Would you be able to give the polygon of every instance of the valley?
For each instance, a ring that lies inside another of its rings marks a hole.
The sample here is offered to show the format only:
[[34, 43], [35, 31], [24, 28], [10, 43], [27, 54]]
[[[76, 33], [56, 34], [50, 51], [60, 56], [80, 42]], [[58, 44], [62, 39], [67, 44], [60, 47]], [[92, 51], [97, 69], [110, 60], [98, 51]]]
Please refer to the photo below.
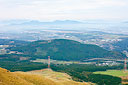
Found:
[[128, 10], [128, 0], [0, 0], [0, 85], [128, 85]]
[[[54, 39], [52, 40], [41, 40], [32, 42], [9, 40], [0, 40], [4, 42], [2, 43], [1, 41], [1, 48], [2, 48], [8, 52], [4, 54], [4, 53], [0, 55], [0, 67], [5, 68], [11, 71], [11, 72], [22, 71], [19, 75], [24, 78], [26, 78], [26, 75], [27, 74], [22, 72], [32, 73], [28, 76], [31, 76], [37, 74], [41, 74], [41, 75], [51, 79], [51, 77], [56, 78], [60, 80], [62, 80], [58, 78], [61, 77], [60, 78], [65, 75], [61, 75], [61, 73], [66, 73], [71, 76], [70, 79], [71, 77], [74, 81], [81, 82], [87, 82], [89, 85], [94, 84], [102, 85], [104, 84], [109, 85], [111, 84], [116, 85], [121, 83], [122, 81], [120, 77], [106, 74], [95, 74], [95, 72], [100, 71], [114, 70], [119, 69], [117, 70], [122, 70], [123, 68], [124, 58], [127, 56], [124, 54], [119, 52], [109, 51], [102, 48], [98, 46], [90, 44], [84, 44], [80, 42], [71, 40], [63, 39]], [[55, 72], [48, 73], [50, 72], [47, 73], [47, 69], [46, 71], [44, 70], [48, 68], [48, 59], [47, 61], [49, 54], [51, 57], [51, 66], [50, 64], [51, 69]], [[41, 69], [45, 69], [40, 71], [37, 71]], [[41, 71], [43, 71], [44, 74], [43, 75]], [[26, 74], [24, 75], [20, 75], [22, 74], [21, 73]], [[57, 81], [52, 79], [54, 82]], [[32, 72], [34, 71], [32, 70], [38, 70], [36, 71]], [[59, 74], [56, 72], [61, 72]], [[108, 80], [111, 78], [112, 78], [112, 80]], [[57, 76], [56, 74], [58, 74], [58, 77]], [[65, 85], [67, 83], [63, 84]], [[51, 75], [54, 74], [56, 75]]]
[[[93, 44], [84, 44], [84, 43], [68, 39], [60, 39], [44, 40], [40, 40], [31, 42], [25, 41], [5, 39], [1, 39], [1, 46], [0, 63], [0, 67], [5, 68], [15, 73], [23, 78], [29, 78], [25, 76], [27, 75], [31, 76], [40, 74], [41, 75], [55, 82], [59, 82], [59, 85], [61, 85], [61, 79], [62, 80], [65, 80], [65, 78], [63, 79], [64, 76], [69, 79], [71, 79], [74, 81], [68, 82], [72, 85], [83, 85], [84, 84], [79, 82], [85, 82], [85, 84], [90, 85], [96, 84], [101, 85], [105, 84], [108, 85], [112, 84], [113, 85], [117, 85], [123, 83], [124, 85], [124, 80], [122, 80], [122, 77], [106, 74], [98, 73], [99, 71], [116, 70], [121, 70], [125, 67], [123, 66], [124, 62], [124, 58], [127, 56], [119, 51], [110, 51]], [[52, 70], [44, 70], [48, 68], [48, 56], [51, 56], [51, 64], [50, 66]], [[67, 73], [70, 77], [63, 75], [62, 73]], [[64, 81], [62, 81], [65, 84], [62, 84], [63, 85], [68, 84]], [[26, 81], [32, 81], [30, 80], [32, 79], [28, 80]], [[41, 85], [39, 84], [34, 84], [37, 85]], [[66, 81], [70, 81], [68, 80], [66, 79]], [[56, 79], [57, 77], [57, 80], [53, 80]], [[123, 73], [120, 74], [123, 75]], [[18, 72], [21, 71], [23, 72]], [[35, 82], [38, 83], [40, 82]]]

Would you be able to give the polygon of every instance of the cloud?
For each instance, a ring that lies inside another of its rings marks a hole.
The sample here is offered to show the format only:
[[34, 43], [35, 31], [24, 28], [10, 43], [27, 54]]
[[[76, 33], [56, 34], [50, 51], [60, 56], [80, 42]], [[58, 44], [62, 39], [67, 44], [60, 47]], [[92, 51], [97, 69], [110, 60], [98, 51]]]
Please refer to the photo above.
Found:
[[112, 19], [117, 18], [126, 19], [126, 18], [128, 19], [127, 15], [128, 13], [126, 10], [127, 10], [128, 6], [127, 4], [128, 2], [127, 0], [0, 0], [0, 19], [30, 19], [47, 20], [65, 19], [100, 19]]

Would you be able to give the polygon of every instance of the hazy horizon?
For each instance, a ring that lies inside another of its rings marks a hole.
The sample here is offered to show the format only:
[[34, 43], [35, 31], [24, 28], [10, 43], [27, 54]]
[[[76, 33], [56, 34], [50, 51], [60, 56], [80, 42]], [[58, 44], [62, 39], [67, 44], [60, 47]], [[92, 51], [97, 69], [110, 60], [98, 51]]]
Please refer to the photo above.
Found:
[[75, 30], [100, 31], [109, 32], [128, 33], [127, 29], [128, 25], [127, 23], [123, 23], [126, 22], [128, 22], [128, 12], [126, 11], [128, 8], [128, 0], [19, 0], [0, 0], [0, 24], [1, 32], [8, 31], [17, 32], [17, 31], [21, 32], [22, 30], [39, 29], [56, 29]]
[[21, 1], [15, 0], [0, 0], [0, 11], [1, 15], [0, 16], [0, 20], [18, 20], [16, 19], [25, 20], [34, 20], [47, 21], [64, 20], [81, 20], [79, 21], [86, 20], [128, 20], [128, 12], [126, 11], [128, 7], [127, 2], [128, 4], [128, 1], [126, 0], [19, 0]]

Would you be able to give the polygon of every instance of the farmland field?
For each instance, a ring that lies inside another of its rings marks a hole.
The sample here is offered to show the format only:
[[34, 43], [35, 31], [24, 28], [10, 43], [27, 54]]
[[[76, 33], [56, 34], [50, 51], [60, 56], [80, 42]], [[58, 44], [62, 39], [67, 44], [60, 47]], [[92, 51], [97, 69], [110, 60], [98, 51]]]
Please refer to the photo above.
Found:
[[[66, 61], [54, 60], [50, 59], [50, 62], [53, 64], [81, 64], [79, 63], [85, 64], [89, 64], [85, 62], [73, 61]], [[38, 59], [30, 61], [33, 62], [46, 63], [47, 65], [48, 61], [47, 59]]]
[[124, 70], [109, 70], [105, 71], [102, 71], [94, 72], [94, 74], [102, 74], [115, 76], [119, 77], [124, 76], [128, 76], [128, 72], [124, 72]]

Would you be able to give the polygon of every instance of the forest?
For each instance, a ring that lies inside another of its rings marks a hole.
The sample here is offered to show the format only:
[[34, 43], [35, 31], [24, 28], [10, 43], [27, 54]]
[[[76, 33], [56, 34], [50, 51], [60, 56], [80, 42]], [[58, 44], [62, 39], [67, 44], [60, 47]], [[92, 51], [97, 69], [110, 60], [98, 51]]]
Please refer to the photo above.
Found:
[[[93, 72], [100, 71], [104, 71], [112, 69], [119, 69], [117, 70], [123, 69], [123, 66], [122, 65], [118, 66], [98, 66], [94, 65], [78, 64], [62, 65], [58, 65], [52, 64], [51, 67], [52, 70], [55, 71], [66, 73], [70, 75], [71, 77], [72, 75], [73, 80], [83, 82], [83, 81], [86, 82], [90, 82], [97, 83], [99, 85], [119, 85], [121, 82], [121, 78], [117, 77], [109, 76], [109, 75], [93, 74]], [[18, 71], [22, 71], [26, 72], [27, 71], [38, 70], [47, 68], [47, 64], [37, 63], [26, 61], [22, 62], [24, 61], [20, 62], [21, 61], [17, 62], [19, 61], [16, 62], [12, 61], [2, 61], [1, 59], [0, 63], [0, 67], [5, 68], [11, 71], [11, 72]]]

